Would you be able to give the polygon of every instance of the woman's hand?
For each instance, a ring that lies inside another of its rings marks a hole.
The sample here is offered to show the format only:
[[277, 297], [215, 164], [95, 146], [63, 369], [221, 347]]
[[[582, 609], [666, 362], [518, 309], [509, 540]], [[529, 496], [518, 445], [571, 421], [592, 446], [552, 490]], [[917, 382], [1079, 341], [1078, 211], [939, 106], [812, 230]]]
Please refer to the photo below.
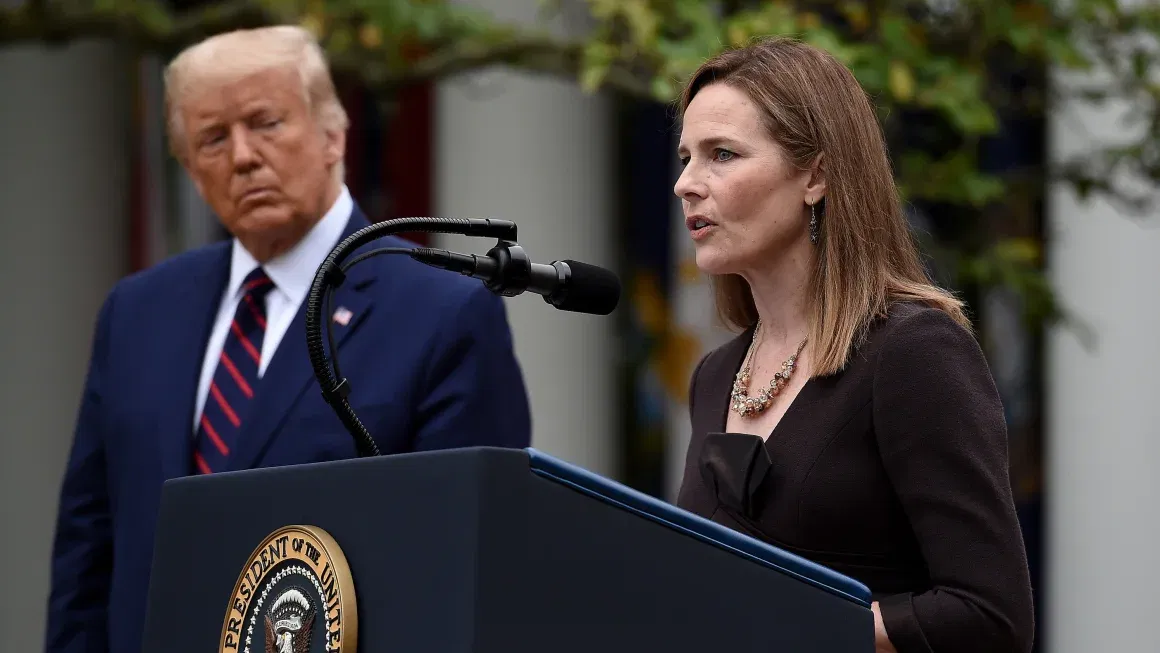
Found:
[[897, 651], [891, 643], [885, 630], [878, 602], [873, 602], [871, 607], [874, 617], [875, 641], [875, 653], [897, 653]]

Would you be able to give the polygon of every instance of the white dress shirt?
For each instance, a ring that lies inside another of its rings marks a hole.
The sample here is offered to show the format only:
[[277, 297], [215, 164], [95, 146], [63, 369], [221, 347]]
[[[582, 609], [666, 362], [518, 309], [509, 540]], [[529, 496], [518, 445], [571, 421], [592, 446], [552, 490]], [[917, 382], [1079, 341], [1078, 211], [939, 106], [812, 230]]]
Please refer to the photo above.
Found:
[[[259, 377], [263, 375], [282, 338], [306, 297], [318, 268], [339, 241], [353, 209], [353, 200], [345, 184], [336, 202], [320, 221], [291, 249], [267, 262], [263, 267], [275, 286], [266, 296], [266, 315], [267, 327], [262, 344]], [[260, 265], [235, 237], [232, 243], [232, 259], [229, 279], [208, 341], [200, 377], [193, 426], [194, 433], [197, 432], [201, 414], [229, 327], [242, 296], [241, 285], [248, 274]]]

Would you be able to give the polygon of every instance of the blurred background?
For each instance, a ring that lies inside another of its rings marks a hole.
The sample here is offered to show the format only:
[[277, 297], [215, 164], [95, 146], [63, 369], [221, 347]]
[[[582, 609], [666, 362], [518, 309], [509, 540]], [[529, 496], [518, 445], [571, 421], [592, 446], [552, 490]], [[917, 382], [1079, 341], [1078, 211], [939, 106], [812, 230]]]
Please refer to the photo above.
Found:
[[[1143, 2], [933, 0], [905, 2], [634, 0], [477, 0], [457, 4], [440, 0], [0, 0], [0, 276], [9, 288], [0, 328], [0, 504], [2, 515], [0, 651], [41, 648], [53, 520], [97, 308], [117, 279], [181, 251], [226, 237], [166, 148], [160, 72], [177, 49], [216, 31], [273, 22], [300, 22], [317, 31], [329, 51], [352, 124], [348, 142], [348, 186], [372, 219], [419, 215], [504, 218], [519, 224], [521, 242], [537, 261], [575, 258], [617, 270], [626, 290], [619, 309], [607, 318], [559, 313], [529, 295], [507, 303], [533, 407], [534, 446], [656, 496], [674, 499], [688, 434], [687, 383], [699, 356], [732, 336], [718, 326], [706, 280], [697, 270], [672, 186], [677, 176], [674, 92], [701, 60], [722, 48], [765, 34], [793, 34], [827, 49], [849, 64], [879, 107], [910, 218], [937, 279], [966, 297], [1007, 409], [1012, 473], [1037, 596], [1039, 652], [1160, 651], [1157, 544], [1160, 539], [1160, 303], [1153, 285], [1160, 276], [1160, 210], [1153, 202], [1160, 173], [1160, 8]], [[491, 243], [414, 234], [416, 240], [481, 254]]]

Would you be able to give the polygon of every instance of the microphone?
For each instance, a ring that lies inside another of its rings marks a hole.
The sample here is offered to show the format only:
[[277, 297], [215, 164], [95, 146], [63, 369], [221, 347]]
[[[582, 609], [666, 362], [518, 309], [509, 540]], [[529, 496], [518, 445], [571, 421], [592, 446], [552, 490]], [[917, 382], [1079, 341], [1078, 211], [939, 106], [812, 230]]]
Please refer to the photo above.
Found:
[[463, 254], [435, 248], [416, 248], [406, 252], [414, 259], [431, 266], [458, 272], [463, 275], [482, 280], [487, 288], [497, 294], [510, 297], [529, 291], [543, 296], [545, 302], [560, 310], [595, 315], [607, 315], [615, 309], [620, 298], [621, 288], [619, 280], [613, 272], [597, 266], [573, 260], [554, 261], [550, 264], [533, 263], [520, 245], [509, 241], [502, 241], [483, 256]]
[[[529, 290], [543, 296], [546, 302], [561, 310], [602, 315], [610, 314], [619, 302], [620, 282], [612, 272], [596, 266], [575, 261], [557, 261], [547, 265], [533, 263], [516, 241], [517, 229], [515, 223], [506, 220], [420, 217], [404, 217], [371, 224], [348, 236], [335, 246], [317, 270], [306, 299], [306, 340], [310, 361], [324, 398], [354, 439], [360, 456], [381, 456], [375, 440], [360, 420], [347, 399], [351, 390], [350, 381], [341, 374], [334, 334], [326, 317], [332, 313], [332, 291], [344, 283], [347, 269], [369, 257], [388, 254], [407, 254], [426, 264], [455, 271], [484, 281], [486, 287], [495, 293], [510, 297]], [[359, 248], [373, 240], [406, 231], [455, 234], [498, 239], [497, 244], [484, 256], [470, 256], [432, 248], [384, 247], [354, 255]]]

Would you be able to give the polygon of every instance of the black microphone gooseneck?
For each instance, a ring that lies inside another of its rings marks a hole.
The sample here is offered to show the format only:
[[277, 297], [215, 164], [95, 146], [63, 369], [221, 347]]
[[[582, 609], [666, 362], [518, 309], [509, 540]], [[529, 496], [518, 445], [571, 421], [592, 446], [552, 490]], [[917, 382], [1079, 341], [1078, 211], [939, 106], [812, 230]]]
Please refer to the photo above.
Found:
[[[501, 245], [515, 245], [517, 226], [510, 221], [486, 219], [408, 217], [373, 224], [350, 235], [335, 247], [318, 268], [307, 298], [306, 325], [306, 338], [311, 363], [325, 399], [354, 438], [360, 456], [378, 456], [380, 452], [373, 438], [359, 419], [346, 399], [350, 391], [348, 379], [341, 377], [329, 324], [324, 318], [323, 307], [330, 314], [332, 297], [327, 290], [338, 288], [344, 281], [349, 267], [370, 256], [381, 254], [402, 254], [411, 252], [406, 248], [384, 248], [368, 252], [343, 265], [346, 258], [364, 244], [382, 237], [407, 232], [453, 233], [461, 235], [499, 239]], [[328, 361], [323, 342], [323, 328], [326, 324], [327, 339], [333, 361]]]

